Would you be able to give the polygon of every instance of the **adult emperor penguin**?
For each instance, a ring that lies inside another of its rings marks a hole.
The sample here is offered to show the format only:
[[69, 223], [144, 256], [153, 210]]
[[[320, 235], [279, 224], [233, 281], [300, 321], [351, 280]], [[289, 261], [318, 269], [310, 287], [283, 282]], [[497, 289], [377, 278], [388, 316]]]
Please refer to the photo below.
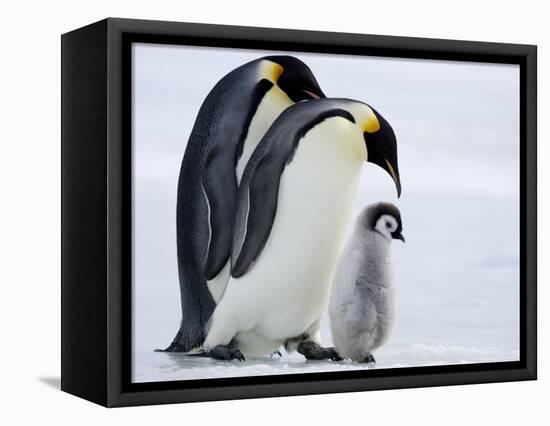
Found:
[[336, 352], [320, 346], [320, 318], [327, 305], [333, 273], [358, 186], [364, 160], [372, 162], [387, 171], [394, 180], [399, 196], [401, 189], [398, 168], [396, 138], [388, 122], [374, 109], [363, 103], [346, 99], [320, 99], [296, 104], [285, 110], [273, 124], [261, 141], [248, 162], [240, 184], [231, 260], [231, 277], [215, 309], [203, 347], [213, 358], [242, 360], [246, 354], [261, 355], [273, 353], [283, 343], [288, 351], [295, 348], [307, 358], [320, 359], [337, 358]]
[[237, 203], [237, 187], [248, 159], [263, 135], [280, 113], [295, 102], [324, 96], [312, 72], [302, 61], [290, 56], [268, 56], [243, 65], [223, 77], [210, 92], [201, 106], [188, 142], [181, 166], [177, 194], [177, 249], [182, 311], [182, 319], [179, 331], [166, 352], [187, 352], [201, 345], [204, 339], [205, 326], [229, 277], [229, 260], [231, 249], [233, 224]]

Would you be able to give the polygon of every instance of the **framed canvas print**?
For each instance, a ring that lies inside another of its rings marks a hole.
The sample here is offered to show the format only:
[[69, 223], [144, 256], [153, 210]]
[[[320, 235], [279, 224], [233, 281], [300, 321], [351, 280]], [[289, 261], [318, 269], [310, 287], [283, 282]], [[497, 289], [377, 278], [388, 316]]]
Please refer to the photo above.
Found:
[[118, 19], [111, 18], [62, 35], [62, 390], [106, 406], [119, 406], [536, 379], [536, 46]]

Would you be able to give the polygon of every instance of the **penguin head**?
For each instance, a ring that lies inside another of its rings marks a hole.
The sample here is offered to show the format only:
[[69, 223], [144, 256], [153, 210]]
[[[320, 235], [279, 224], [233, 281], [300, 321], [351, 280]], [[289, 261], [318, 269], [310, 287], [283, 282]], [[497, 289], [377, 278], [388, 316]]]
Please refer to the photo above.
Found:
[[356, 102], [350, 107], [356, 123], [362, 131], [367, 153], [367, 161], [377, 165], [386, 171], [392, 178], [396, 186], [398, 197], [401, 195], [401, 185], [398, 167], [397, 150], [397, 143], [394, 131], [390, 125], [375, 109], [364, 103]]
[[380, 234], [390, 241], [393, 239], [398, 239], [405, 242], [405, 238], [402, 234], [402, 224], [400, 211], [396, 206], [390, 203], [381, 202], [369, 206], [365, 209], [360, 223], [367, 228]]
[[269, 61], [280, 66], [278, 70], [275, 74], [272, 82], [278, 85], [281, 90], [286, 93], [291, 100], [296, 103], [304, 100], [326, 98], [315, 78], [312, 72], [307, 65], [295, 57], [289, 56], [269, 56], [261, 59]]

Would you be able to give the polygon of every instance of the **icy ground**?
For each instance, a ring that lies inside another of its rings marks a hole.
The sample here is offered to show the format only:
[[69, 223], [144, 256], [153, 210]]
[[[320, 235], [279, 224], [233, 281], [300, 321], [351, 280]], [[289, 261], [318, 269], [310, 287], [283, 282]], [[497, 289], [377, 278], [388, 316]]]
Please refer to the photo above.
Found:
[[[519, 359], [519, 280], [517, 221], [515, 210], [515, 200], [481, 197], [461, 197], [460, 202], [442, 197], [437, 209], [424, 209], [425, 202], [419, 194], [412, 203], [402, 202], [402, 209], [407, 212], [407, 221], [403, 224], [407, 243], [394, 242], [396, 314], [394, 327], [388, 343], [374, 353], [377, 363], [375, 368], [392, 368], [429, 365], [513, 361]], [[205, 358], [189, 357], [179, 354], [155, 353], [152, 349], [168, 344], [175, 330], [168, 321], [154, 323], [157, 316], [151, 316], [151, 333], [159, 338], [148, 340], [149, 348], [136, 347], [133, 361], [133, 380], [140, 382], [333, 371], [370, 368], [364, 365], [350, 362], [308, 361], [298, 354], [247, 360], [243, 362], [221, 362]], [[328, 315], [324, 316], [322, 331], [323, 345], [332, 345]], [[440, 223], [441, 217], [445, 217], [445, 228]]]
[[[237, 361], [227, 362], [197, 357], [189, 357], [181, 354], [141, 351], [135, 352], [134, 367], [134, 382], [147, 382], [195, 379], [283, 374], [351, 370], [374, 368], [391, 368], [434, 365], [507, 361], [519, 360], [517, 345], [504, 341], [485, 344], [484, 340], [495, 336], [489, 336], [487, 329], [477, 329], [472, 318], [470, 329], [467, 325], [454, 324], [452, 335], [442, 340], [435, 329], [421, 336], [405, 325], [400, 330], [406, 335], [408, 328], [411, 333], [408, 337], [395, 335], [387, 345], [375, 352], [377, 362], [374, 367], [352, 362], [348, 360], [342, 362], [322, 361], [307, 361], [301, 355], [296, 353], [279, 356], [249, 359], [241, 363]], [[427, 315], [421, 315], [422, 318], [415, 318], [419, 325], [430, 321]], [[323, 340], [330, 345], [331, 339], [327, 329]]]

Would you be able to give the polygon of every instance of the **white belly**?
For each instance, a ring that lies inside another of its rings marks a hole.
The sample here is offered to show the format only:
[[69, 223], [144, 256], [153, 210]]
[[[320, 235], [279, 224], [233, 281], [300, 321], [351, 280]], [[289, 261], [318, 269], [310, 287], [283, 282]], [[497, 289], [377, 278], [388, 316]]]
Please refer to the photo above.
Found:
[[[338, 117], [329, 119], [314, 128], [300, 144], [292, 162], [286, 168], [281, 178], [277, 212], [269, 238], [257, 261], [242, 278], [231, 278], [225, 293], [215, 313], [216, 319], [226, 318], [235, 324], [236, 331], [240, 332], [249, 330], [273, 341], [279, 341], [300, 335], [316, 320], [320, 317], [328, 302], [333, 273], [358, 186], [364, 152], [355, 139], [363, 137], [352, 132], [354, 128], [347, 120]], [[341, 140], [349, 129], [351, 140]]]

